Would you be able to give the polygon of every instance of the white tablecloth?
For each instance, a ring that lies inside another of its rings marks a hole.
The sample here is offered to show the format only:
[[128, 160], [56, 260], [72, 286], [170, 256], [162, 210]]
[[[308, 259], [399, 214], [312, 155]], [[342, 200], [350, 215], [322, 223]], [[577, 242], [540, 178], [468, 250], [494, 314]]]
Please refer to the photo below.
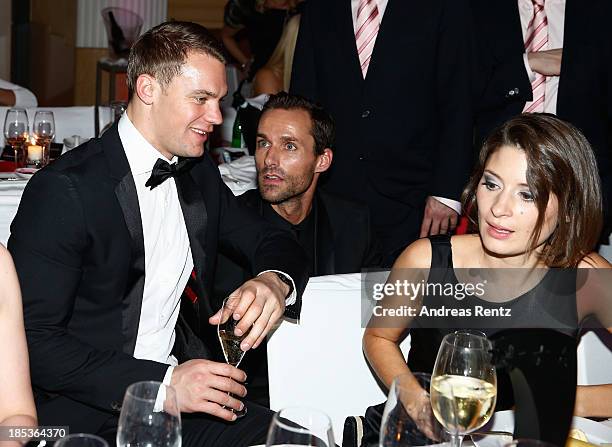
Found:
[[[22, 194], [28, 180], [16, 180], [14, 174], [0, 173], [0, 243], [6, 245], [10, 234], [10, 225], [17, 211]], [[255, 169], [253, 157], [242, 157], [229, 164], [220, 165], [219, 167], [223, 180], [235, 195], [239, 195], [248, 190], [256, 187], [255, 178]], [[11, 178], [9, 181], [5, 178]]]

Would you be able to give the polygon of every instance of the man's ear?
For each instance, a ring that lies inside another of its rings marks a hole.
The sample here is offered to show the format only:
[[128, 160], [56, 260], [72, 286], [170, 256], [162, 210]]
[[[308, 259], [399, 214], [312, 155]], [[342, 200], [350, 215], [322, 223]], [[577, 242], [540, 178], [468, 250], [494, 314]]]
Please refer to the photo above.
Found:
[[315, 169], [315, 173], [321, 173], [327, 171], [331, 165], [333, 158], [333, 151], [329, 148], [325, 148], [322, 154], [317, 156], [317, 164]]
[[136, 87], [135, 92], [138, 97], [144, 104], [151, 105], [154, 101], [156, 93], [160, 86], [155, 78], [147, 74], [142, 74], [137, 77], [136, 83]]

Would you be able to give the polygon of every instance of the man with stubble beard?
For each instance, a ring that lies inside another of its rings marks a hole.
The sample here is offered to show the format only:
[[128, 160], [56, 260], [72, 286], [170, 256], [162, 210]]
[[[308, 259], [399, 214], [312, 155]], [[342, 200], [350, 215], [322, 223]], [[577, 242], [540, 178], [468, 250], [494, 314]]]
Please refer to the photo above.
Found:
[[[334, 123], [328, 112], [320, 106], [300, 96], [281, 93], [271, 96], [263, 108], [257, 131], [255, 159], [257, 172], [258, 189], [248, 191], [237, 198], [277, 228], [290, 231], [307, 253], [310, 276], [316, 276], [359, 272], [362, 268], [380, 266], [381, 259], [380, 248], [371, 231], [369, 210], [365, 204], [344, 199], [317, 189], [318, 180], [330, 167], [333, 159]], [[215, 288], [216, 299], [222, 299], [252, 274], [244, 263], [231, 253], [222, 253], [218, 261]], [[241, 365], [249, 376], [249, 397], [259, 403], [268, 404], [267, 378], [265, 350], [261, 347], [245, 358]]]

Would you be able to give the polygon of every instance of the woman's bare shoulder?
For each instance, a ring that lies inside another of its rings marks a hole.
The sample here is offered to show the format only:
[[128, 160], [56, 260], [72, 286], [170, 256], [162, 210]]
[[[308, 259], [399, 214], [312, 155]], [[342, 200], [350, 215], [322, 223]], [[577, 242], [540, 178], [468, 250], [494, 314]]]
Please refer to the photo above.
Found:
[[404, 249], [404, 250], [394, 263], [394, 268], [430, 268], [432, 255], [431, 244], [428, 238], [423, 238], [417, 240]]
[[610, 269], [612, 268], [612, 264], [596, 252], [592, 252], [583, 258], [578, 265], [578, 268], [597, 268]]

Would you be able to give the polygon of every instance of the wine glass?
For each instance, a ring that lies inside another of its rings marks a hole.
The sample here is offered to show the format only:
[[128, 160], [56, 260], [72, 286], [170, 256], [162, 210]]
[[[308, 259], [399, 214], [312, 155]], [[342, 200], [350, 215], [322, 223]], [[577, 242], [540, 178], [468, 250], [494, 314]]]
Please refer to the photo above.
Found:
[[[448, 435], [434, 416], [431, 407], [429, 394], [431, 379], [431, 375], [427, 373], [416, 372], [399, 375], [393, 379], [382, 416], [379, 439], [379, 447], [410, 447], [414, 445], [425, 445], [448, 440]], [[427, 427], [431, 432], [429, 437], [421, 431], [422, 427]], [[415, 380], [421, 389], [414, 389]]]
[[334, 447], [335, 445], [332, 427], [330, 418], [324, 413], [318, 410], [302, 407], [290, 407], [281, 410], [273, 416], [273, 419], [269, 429], [266, 443], [266, 447], [279, 446], [302, 446], [325, 447]]
[[171, 387], [158, 382], [150, 381], [133, 383], [127, 388], [123, 402], [118, 424], [118, 428], [116, 440], [118, 447], [146, 447], [150, 446], [163, 447], [181, 447], [181, 418], [175, 390]]
[[16, 167], [20, 167], [24, 161], [24, 151], [23, 147], [28, 137], [28, 131], [29, 123], [26, 110], [22, 108], [10, 108], [6, 114], [4, 124], [4, 135], [6, 142], [12, 147]]
[[445, 336], [439, 348], [432, 376], [431, 391], [431, 402], [434, 415], [451, 435], [451, 446], [460, 447], [463, 440], [463, 436], [485, 425], [492, 415], [495, 407], [497, 392], [496, 370], [492, 363], [491, 342], [481, 333], [466, 331], [457, 331]]
[[[238, 298], [228, 297], [223, 300], [222, 307], [222, 312], [220, 322], [217, 327], [218, 336], [226, 362], [234, 367], [238, 367], [245, 353], [240, 347], [242, 340], [248, 335], [249, 331], [240, 336], [235, 334], [235, 330], [240, 320], [233, 319], [233, 314], [239, 302]], [[244, 416], [247, 412], [246, 404], [242, 410], [235, 410], [231, 408], [229, 410], [235, 414], [237, 418]]]
[[56, 447], [109, 447], [108, 443], [100, 437], [92, 434], [78, 433], [68, 435], [56, 441], [54, 445]]
[[33, 125], [33, 135], [36, 140], [36, 144], [42, 146], [43, 149], [42, 154], [43, 155], [42, 166], [47, 165], [49, 161], [50, 145], [55, 135], [55, 124], [53, 112], [45, 110], [40, 110], [35, 113]]

